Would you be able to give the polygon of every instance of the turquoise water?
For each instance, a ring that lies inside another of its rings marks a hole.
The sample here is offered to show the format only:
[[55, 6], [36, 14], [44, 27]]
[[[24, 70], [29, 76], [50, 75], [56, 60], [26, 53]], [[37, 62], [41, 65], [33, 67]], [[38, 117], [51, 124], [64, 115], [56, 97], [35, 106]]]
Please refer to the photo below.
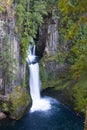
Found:
[[50, 110], [43, 112], [39, 111], [33, 112], [32, 113], [28, 112], [23, 118], [18, 121], [7, 119], [0, 121], [0, 130], [84, 130], [84, 119], [80, 117], [76, 116], [77, 115], [73, 112], [71, 110], [60, 103], [56, 101], [55, 101], [51, 103], [52, 107], [51, 110]]

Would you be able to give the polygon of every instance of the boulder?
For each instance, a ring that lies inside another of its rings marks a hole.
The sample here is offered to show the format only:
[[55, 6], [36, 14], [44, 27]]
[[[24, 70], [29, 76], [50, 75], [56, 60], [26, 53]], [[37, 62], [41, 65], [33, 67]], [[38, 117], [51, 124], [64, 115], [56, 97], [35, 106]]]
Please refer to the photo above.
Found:
[[1, 120], [7, 117], [5, 113], [1, 112], [0, 113], [0, 120]]
[[25, 89], [27, 88], [23, 88], [19, 86], [15, 87], [12, 91], [12, 93], [7, 95], [8, 96], [3, 95], [5, 96], [0, 96], [0, 105], [1, 111], [7, 113], [8, 115], [11, 119], [15, 119], [18, 120], [19, 119], [28, 111], [30, 102], [31, 102], [30, 96], [27, 90]]

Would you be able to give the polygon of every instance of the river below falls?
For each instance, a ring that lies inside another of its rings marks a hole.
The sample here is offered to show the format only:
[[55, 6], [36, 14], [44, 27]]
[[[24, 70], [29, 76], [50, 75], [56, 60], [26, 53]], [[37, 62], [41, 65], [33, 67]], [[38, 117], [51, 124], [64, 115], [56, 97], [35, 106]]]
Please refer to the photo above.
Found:
[[21, 119], [17, 121], [9, 119], [1, 120], [0, 123], [0, 130], [84, 130], [84, 120], [83, 118], [78, 116], [72, 111], [67, 107], [62, 104], [54, 99], [49, 97], [47, 98], [50, 98], [51, 102], [51, 109], [46, 111], [40, 111], [30, 112], [30, 111]]

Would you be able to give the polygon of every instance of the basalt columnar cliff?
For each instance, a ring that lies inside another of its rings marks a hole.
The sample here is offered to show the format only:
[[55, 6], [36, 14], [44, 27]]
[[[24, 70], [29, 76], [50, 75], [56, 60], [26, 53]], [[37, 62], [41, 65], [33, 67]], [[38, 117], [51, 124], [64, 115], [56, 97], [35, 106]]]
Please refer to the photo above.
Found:
[[[52, 91], [56, 90], [56, 97], [66, 104], [71, 106], [73, 102], [73, 108], [80, 112], [85, 112], [87, 101], [87, 85], [86, 87], [87, 82], [86, 77], [87, 79], [87, 68], [86, 64], [87, 60], [86, 54], [87, 56], [87, 37], [86, 14], [85, 16], [86, 9], [85, 4], [86, 6], [86, 0], [84, 0], [80, 4], [78, 0], [77, 3], [74, 3], [70, 0], [68, 3], [64, 0], [58, 1], [56, 0], [52, 1], [46, 0], [46, 2], [40, 1], [31, 1], [1, 0], [0, 3], [0, 111], [6, 113], [10, 117], [16, 119], [20, 119], [28, 109], [31, 102], [31, 99], [29, 94], [28, 79], [28, 74], [29, 76], [26, 60], [27, 52], [29, 44], [32, 43], [36, 44], [36, 53], [40, 59], [39, 64], [40, 62], [40, 72], [42, 83], [43, 89], [52, 87]], [[65, 2], [66, 4], [62, 4]]]
[[16, 5], [14, 4], [10, 5], [12, 4], [7, 3], [4, 1], [0, 1], [2, 3], [0, 3], [4, 10], [5, 11], [0, 12], [1, 13], [0, 16], [0, 111], [2, 111], [8, 114], [9, 115], [10, 113], [10, 117], [16, 119], [17, 119], [21, 118], [28, 108], [29, 107], [29, 103], [30, 99], [29, 100], [29, 95], [26, 89], [26, 86], [23, 86], [23, 82], [25, 82], [26, 66], [26, 64], [22, 64], [21, 62], [20, 47], [20, 43], [18, 35], [15, 33], [16, 19], [14, 12], [15, 14], [15, 9]]

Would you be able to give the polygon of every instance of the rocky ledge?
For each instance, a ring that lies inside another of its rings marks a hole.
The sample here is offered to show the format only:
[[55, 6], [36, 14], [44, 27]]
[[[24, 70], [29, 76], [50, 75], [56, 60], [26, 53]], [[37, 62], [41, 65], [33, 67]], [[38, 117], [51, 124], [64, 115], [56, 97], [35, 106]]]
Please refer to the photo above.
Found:
[[3, 113], [6, 113], [11, 119], [15, 119], [17, 120], [19, 119], [28, 111], [30, 102], [31, 100], [29, 94], [26, 89], [19, 86], [18, 86], [13, 89], [11, 94], [4, 95], [0, 95], [0, 119], [2, 119], [6, 117], [7, 116]]

